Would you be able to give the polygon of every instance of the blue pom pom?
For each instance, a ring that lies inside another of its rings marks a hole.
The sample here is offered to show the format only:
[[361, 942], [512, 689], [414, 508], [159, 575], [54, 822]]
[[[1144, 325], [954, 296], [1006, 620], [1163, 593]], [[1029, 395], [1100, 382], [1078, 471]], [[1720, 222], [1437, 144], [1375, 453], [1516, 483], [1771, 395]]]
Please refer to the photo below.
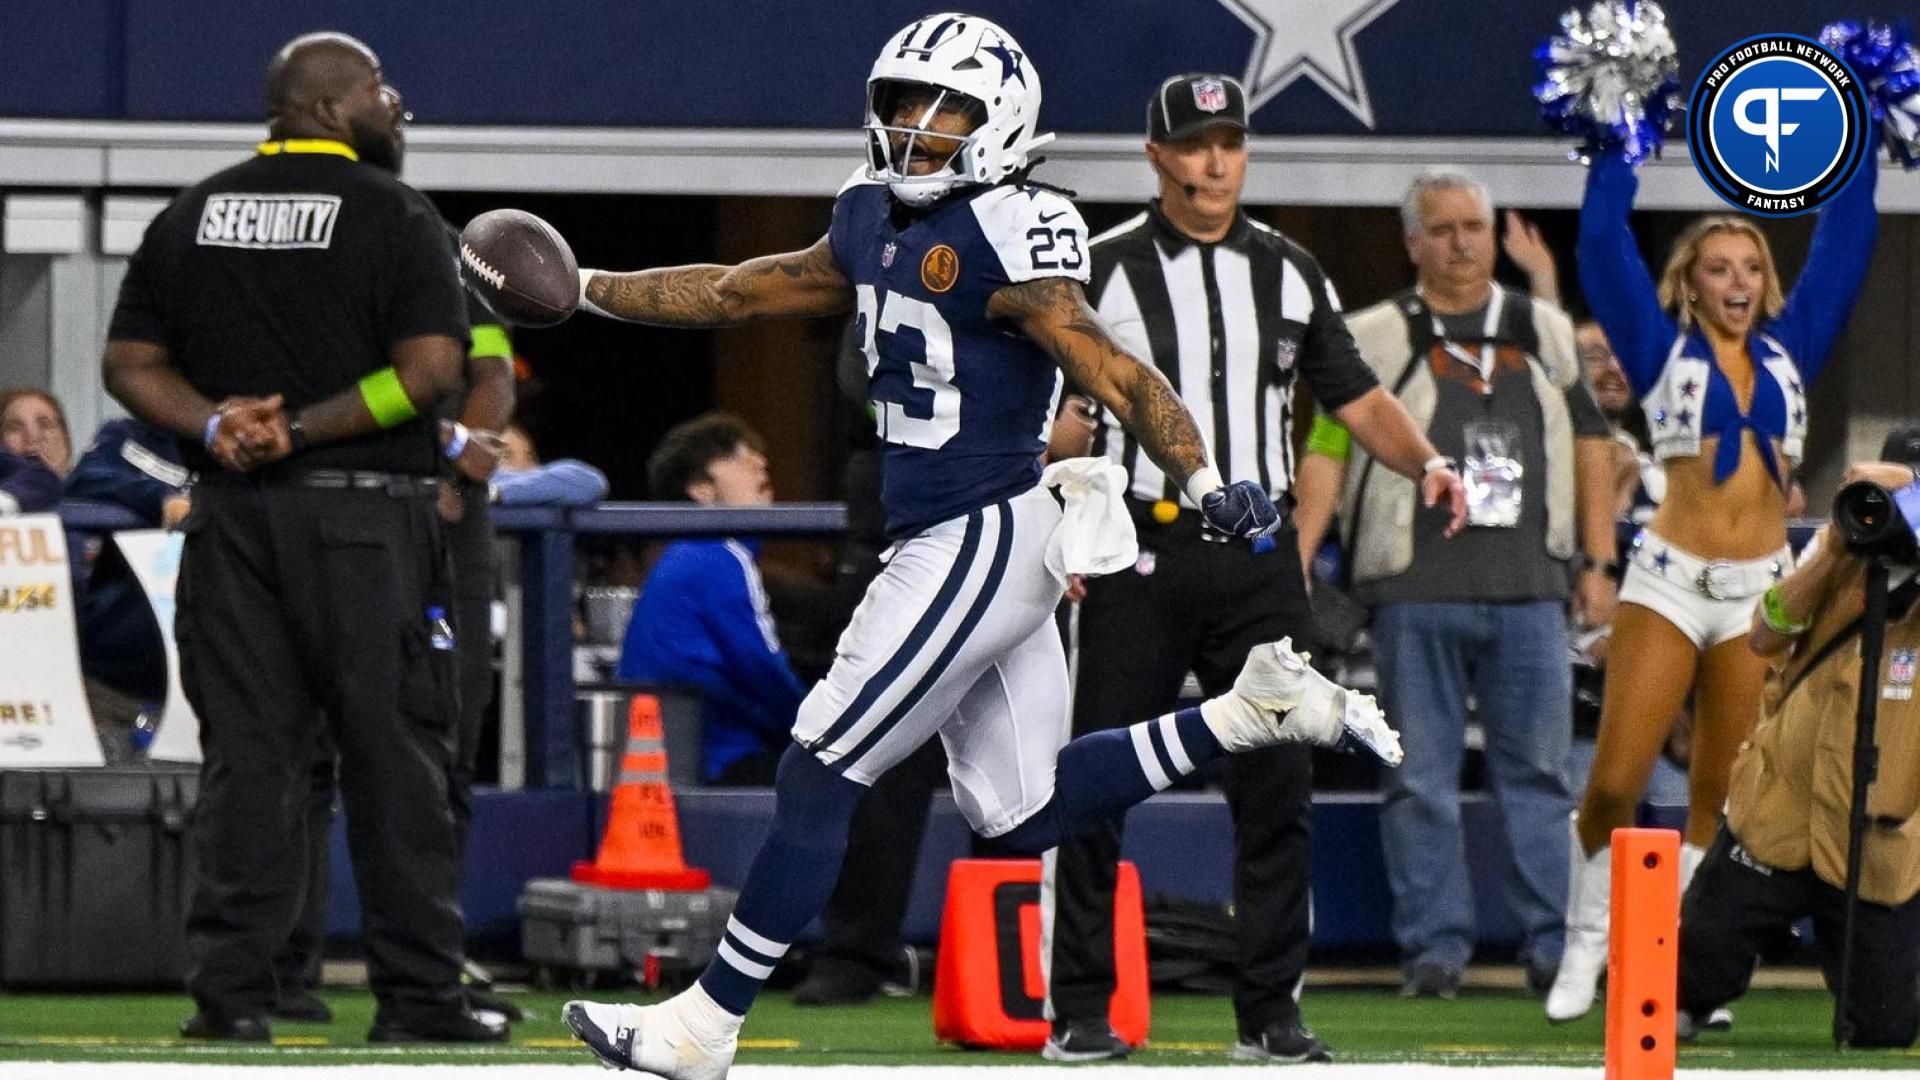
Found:
[[1893, 158], [1909, 171], [1920, 167], [1920, 49], [1914, 45], [1910, 28], [1904, 23], [1866, 22], [1843, 20], [1826, 26], [1819, 35], [1820, 42], [1840, 55], [1859, 77], [1867, 91], [1873, 117]]

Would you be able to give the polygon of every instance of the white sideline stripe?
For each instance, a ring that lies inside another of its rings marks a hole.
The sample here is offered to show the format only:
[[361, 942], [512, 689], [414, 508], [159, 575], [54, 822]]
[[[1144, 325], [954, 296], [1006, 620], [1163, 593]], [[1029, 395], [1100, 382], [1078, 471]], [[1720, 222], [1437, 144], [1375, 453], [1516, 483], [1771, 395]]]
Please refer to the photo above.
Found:
[[740, 952], [729, 942], [722, 940], [716, 950], [721, 958], [741, 972], [761, 981], [768, 980], [773, 972], [773, 967], [750, 959]]
[[775, 942], [757, 933], [744, 925], [735, 916], [729, 916], [727, 928], [741, 943], [761, 954], [776, 960], [782, 958], [789, 951], [790, 945]]
[[1141, 723], [1130, 726], [1129, 732], [1132, 744], [1145, 775], [1156, 792], [1166, 789], [1173, 782], [1161, 766], [1152, 747], [1147, 723]]
[[[246, 1054], [284, 1059], [276, 1065], [214, 1065], [179, 1063], [104, 1063], [0, 1062], [0, 1080], [124, 1080], [131, 1075], [146, 1080], [477, 1080], [578, 1080], [601, 1073], [585, 1071], [588, 1056], [576, 1065], [426, 1065], [360, 1064], [335, 1066], [295, 1065], [296, 1050], [253, 1048]], [[1034, 1080], [1061, 1077], [1060, 1068], [1027, 1063], [1018, 1055], [998, 1055], [1007, 1065], [943, 1066], [737, 1065], [728, 1074], [735, 1080], [824, 1080], [827, 1076], [874, 1080], [911, 1076], [916, 1080], [968, 1080], [989, 1072], [998, 1080], [1021, 1074]], [[1317, 1065], [1310, 1070], [1314, 1080], [1463, 1080], [1468, 1076], [1501, 1080], [1596, 1080], [1601, 1071], [1598, 1065], [1583, 1067], [1535, 1066], [1488, 1066], [1365, 1063]], [[1070, 1070], [1077, 1080], [1248, 1080], [1248, 1065], [1197, 1066], [1083, 1065]], [[1774, 1080], [1821, 1077], [1914, 1077], [1917, 1070], [1688, 1070], [1683, 1056], [1681, 1071], [1716, 1080]], [[368, 1047], [366, 1052], [391, 1054], [394, 1050]], [[492, 1046], [475, 1057], [501, 1052]], [[440, 1047], [427, 1052], [445, 1054], [450, 1048]]]

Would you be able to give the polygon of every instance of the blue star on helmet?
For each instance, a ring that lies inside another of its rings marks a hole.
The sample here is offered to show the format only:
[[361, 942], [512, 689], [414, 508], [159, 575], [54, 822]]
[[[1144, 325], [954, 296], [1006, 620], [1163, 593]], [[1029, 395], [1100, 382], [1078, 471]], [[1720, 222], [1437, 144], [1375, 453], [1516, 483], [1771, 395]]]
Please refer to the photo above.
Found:
[[1010, 47], [1003, 39], [991, 46], [985, 47], [981, 51], [993, 56], [1000, 61], [1002, 68], [1001, 80], [1003, 85], [1007, 80], [1017, 78], [1023, 86], [1027, 86], [1022, 68], [1023, 54], [1019, 51]]

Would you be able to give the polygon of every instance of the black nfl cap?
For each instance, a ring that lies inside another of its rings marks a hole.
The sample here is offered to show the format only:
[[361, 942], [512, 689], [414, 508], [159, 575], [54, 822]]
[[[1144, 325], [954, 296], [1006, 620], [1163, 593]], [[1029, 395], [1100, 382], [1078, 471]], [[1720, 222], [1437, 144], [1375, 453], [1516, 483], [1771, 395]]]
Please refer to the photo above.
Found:
[[1248, 126], [1244, 89], [1238, 80], [1226, 75], [1190, 72], [1164, 81], [1148, 105], [1148, 136], [1152, 142], [1184, 140], [1214, 125], [1226, 125], [1246, 131]]
[[1881, 451], [1880, 460], [1920, 468], [1920, 424], [1904, 424], [1889, 432]]

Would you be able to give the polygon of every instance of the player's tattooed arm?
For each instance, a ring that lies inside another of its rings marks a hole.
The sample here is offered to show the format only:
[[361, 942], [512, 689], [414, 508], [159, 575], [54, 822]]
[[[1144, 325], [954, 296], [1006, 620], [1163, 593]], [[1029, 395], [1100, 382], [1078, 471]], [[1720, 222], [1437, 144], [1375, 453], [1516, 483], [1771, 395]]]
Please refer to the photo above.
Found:
[[826, 237], [805, 250], [751, 259], [735, 266], [695, 265], [620, 273], [589, 270], [584, 297], [603, 313], [625, 321], [676, 327], [728, 326], [760, 319], [836, 315], [852, 308], [853, 289], [834, 259]]
[[1088, 303], [1079, 282], [1063, 277], [1047, 277], [999, 288], [989, 303], [989, 315], [1014, 321], [1033, 340], [1048, 351], [1068, 377], [1114, 414], [1161, 468], [1182, 483], [1208, 463], [1206, 447], [1199, 430], [1180, 398], [1157, 369], [1132, 355], [1118, 343]]

